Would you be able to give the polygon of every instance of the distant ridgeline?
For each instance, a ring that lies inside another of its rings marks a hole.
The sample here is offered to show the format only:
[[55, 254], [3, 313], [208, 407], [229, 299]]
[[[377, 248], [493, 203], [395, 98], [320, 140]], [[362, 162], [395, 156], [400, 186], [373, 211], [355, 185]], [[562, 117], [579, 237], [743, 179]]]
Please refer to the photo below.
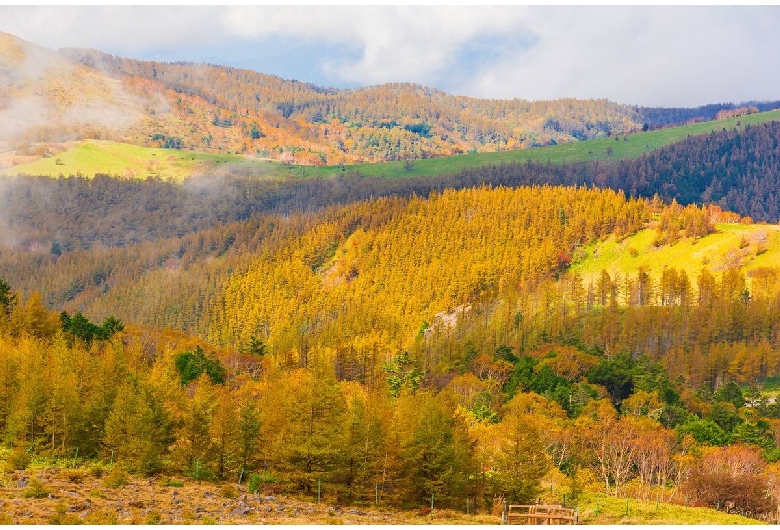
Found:
[[641, 114], [650, 128], [657, 128], [706, 121], [710, 121], [757, 112], [764, 112], [780, 108], [780, 101], [770, 101], [768, 102], [746, 102], [738, 104], [729, 103], [711, 104], [693, 108], [637, 107], [637, 111]]
[[[174, 133], [178, 146], [208, 150], [220, 149], [273, 158], [283, 162], [315, 165], [412, 159], [454, 155], [469, 152], [492, 152], [607, 137], [646, 129], [715, 119], [718, 112], [736, 108], [734, 104], [720, 104], [690, 109], [643, 108], [600, 100], [565, 99], [548, 101], [488, 100], [453, 95], [434, 89], [412, 84], [390, 84], [347, 90], [326, 89], [307, 83], [287, 80], [253, 71], [221, 66], [186, 63], [166, 63], [128, 59], [88, 49], [65, 49], [60, 51], [63, 56], [123, 80], [128, 86], [145, 93], [153, 89], [166, 93], [171, 112], [190, 125]], [[779, 107], [776, 102], [741, 104], [767, 110]], [[143, 139], [147, 145], [160, 145], [154, 139], [171, 140], [160, 134]]]

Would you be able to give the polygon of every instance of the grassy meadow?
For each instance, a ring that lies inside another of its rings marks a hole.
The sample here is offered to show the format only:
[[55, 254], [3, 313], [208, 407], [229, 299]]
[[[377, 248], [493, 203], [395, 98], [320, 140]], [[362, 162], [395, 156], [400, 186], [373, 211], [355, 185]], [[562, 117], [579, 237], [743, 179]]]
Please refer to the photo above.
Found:
[[676, 525], [699, 524], [735, 525], [762, 524], [757, 520], [704, 507], [687, 507], [683, 505], [660, 502], [653, 500], [641, 500], [594, 493], [582, 493], [575, 502], [566, 505], [578, 507], [580, 524], [595, 525]]
[[218, 172], [243, 173], [260, 176], [278, 172], [278, 164], [271, 161], [248, 158], [238, 155], [192, 152], [185, 150], [151, 148], [128, 144], [98, 140], [88, 140], [52, 155], [19, 165], [15, 165], [0, 171], [0, 175], [32, 174], [56, 177], [61, 174], [66, 176], [80, 174], [90, 178], [96, 173], [105, 173], [121, 177], [142, 179], [156, 177], [178, 181], [197, 174]]
[[683, 268], [692, 282], [706, 266], [716, 274], [731, 267], [739, 267], [749, 276], [750, 271], [762, 267], [776, 267], [780, 262], [780, 226], [763, 224], [718, 224], [715, 232], [697, 240], [685, 238], [674, 244], [655, 246], [656, 231], [648, 228], [620, 241], [612, 237], [581, 248], [574, 257], [571, 271], [581, 274], [585, 282], [596, 281], [603, 268], [613, 276], [618, 272], [623, 278], [626, 274], [633, 275], [642, 266], [655, 280], [659, 278], [664, 267]]

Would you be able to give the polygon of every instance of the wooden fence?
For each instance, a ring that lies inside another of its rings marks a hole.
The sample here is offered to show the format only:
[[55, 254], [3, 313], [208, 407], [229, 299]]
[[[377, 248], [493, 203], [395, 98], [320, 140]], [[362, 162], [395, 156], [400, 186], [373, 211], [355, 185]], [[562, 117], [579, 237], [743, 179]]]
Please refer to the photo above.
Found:
[[561, 505], [506, 505], [504, 510], [503, 519], [504, 524], [558, 525], [563, 524], [578, 524], [578, 515], [574, 509], [565, 507]]

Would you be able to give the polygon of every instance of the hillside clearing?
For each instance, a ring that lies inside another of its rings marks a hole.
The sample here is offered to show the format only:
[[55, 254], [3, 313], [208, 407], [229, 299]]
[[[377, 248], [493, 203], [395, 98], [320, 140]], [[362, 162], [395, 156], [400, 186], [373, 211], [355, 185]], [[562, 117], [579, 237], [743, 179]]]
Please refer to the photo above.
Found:
[[96, 173], [103, 173], [125, 178], [134, 178], [143, 179], [153, 177], [181, 181], [190, 176], [207, 173], [237, 173], [262, 176], [276, 172], [277, 163], [266, 160], [253, 159], [233, 154], [221, 154], [194, 152], [183, 150], [145, 147], [101, 140], [88, 140], [77, 144], [55, 154], [10, 167], [0, 171], [0, 175], [30, 174], [56, 177], [60, 175], [81, 175], [90, 178]]
[[695, 279], [703, 268], [708, 268], [716, 274], [737, 266], [749, 277], [751, 271], [764, 267], [776, 267], [780, 260], [780, 226], [763, 224], [717, 224], [717, 232], [696, 240], [686, 238], [672, 245], [655, 246], [656, 233], [655, 229], [645, 229], [619, 242], [613, 237], [581, 248], [575, 257], [570, 271], [581, 274], [585, 284], [596, 280], [603, 269], [613, 276], [618, 273], [623, 277], [634, 274], [641, 267], [657, 280], [665, 267], [683, 269], [691, 280]]

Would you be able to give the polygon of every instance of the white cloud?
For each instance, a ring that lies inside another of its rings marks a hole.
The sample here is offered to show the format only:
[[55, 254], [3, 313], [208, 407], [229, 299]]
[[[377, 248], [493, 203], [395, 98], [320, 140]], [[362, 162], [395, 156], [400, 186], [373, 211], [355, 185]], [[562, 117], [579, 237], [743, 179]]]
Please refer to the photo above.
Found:
[[113, 49], [136, 53], [162, 47], [183, 47], [196, 42], [208, 42], [224, 36], [219, 27], [216, 32], [210, 31], [221, 10], [213, 7], [185, 6], [163, 6], [159, 7], [141, 6], [0, 6], [0, 30], [13, 34], [22, 38], [53, 49], [64, 47], [89, 47], [106, 50]]
[[[397, 81], [416, 82], [471, 96], [536, 99], [605, 97], [616, 101], [649, 105], [698, 105], [711, 102], [780, 98], [780, 74], [774, 65], [780, 45], [780, 8], [776, 7], [499, 7], [403, 6], [385, 7], [302, 6], [282, 7], [256, 6], [224, 7], [6, 7], [0, 7], [0, 29], [47, 47], [85, 46], [137, 57], [163, 49], [167, 58], [176, 54], [232, 42], [251, 49], [297, 43], [289, 58], [309, 66], [310, 58], [295, 56], [316, 47], [323, 52], [308, 77], [298, 73], [298, 78], [318, 82], [324, 76], [340, 84], [373, 84]], [[469, 47], [487, 38], [494, 44], [490, 56], [469, 53]]]
[[539, 37], [538, 45], [527, 53], [511, 56], [499, 63], [485, 65], [472, 81], [462, 84], [459, 90], [482, 96], [512, 97], [517, 95], [531, 99], [549, 99], [563, 97], [605, 97], [616, 101], [652, 105], [697, 105], [714, 102], [780, 98], [780, 76], [773, 66], [780, 41], [780, 12], [777, 8], [558, 8], [554, 11], [535, 11], [529, 23]]
[[221, 19], [227, 30], [245, 37], [294, 36], [301, 39], [346, 45], [361, 50], [360, 57], [356, 62], [335, 57], [324, 65], [328, 72], [345, 81], [371, 84], [392, 81], [408, 81], [425, 82], [451, 66], [457, 49], [476, 37], [483, 35], [505, 35], [515, 30], [515, 23], [520, 20], [524, 9], [469, 7], [366, 7], [358, 9], [354, 7], [296, 7], [291, 8], [245, 7], [229, 9]]

